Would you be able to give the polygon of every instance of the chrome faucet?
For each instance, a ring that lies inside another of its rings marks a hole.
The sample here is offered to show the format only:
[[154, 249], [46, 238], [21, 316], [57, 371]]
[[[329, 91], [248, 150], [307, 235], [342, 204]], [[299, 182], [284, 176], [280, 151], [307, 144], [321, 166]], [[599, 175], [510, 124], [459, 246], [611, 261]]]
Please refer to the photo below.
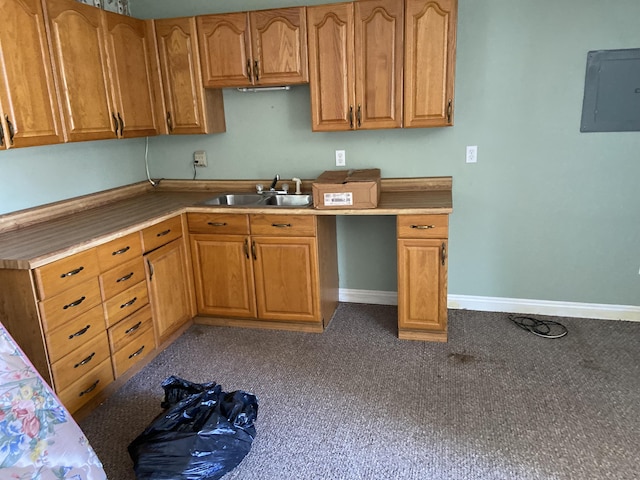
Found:
[[275, 188], [277, 183], [280, 179], [280, 178], [279, 174], [276, 174], [270, 186], [269, 190], [271, 191], [275, 191]]

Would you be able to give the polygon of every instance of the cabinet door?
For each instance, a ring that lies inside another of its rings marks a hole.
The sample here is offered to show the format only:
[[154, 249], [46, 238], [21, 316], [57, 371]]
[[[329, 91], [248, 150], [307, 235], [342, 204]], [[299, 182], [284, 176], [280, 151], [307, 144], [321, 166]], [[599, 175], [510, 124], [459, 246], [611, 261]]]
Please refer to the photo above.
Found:
[[295, 8], [289, 8], [257, 11], [249, 13], [251, 31], [253, 70], [254, 83], [258, 85], [281, 85], [307, 83], [309, 79], [308, 74], [306, 12], [305, 7]]
[[402, 126], [402, 107], [403, 87], [402, 83], [403, 61], [404, 0], [367, 0], [355, 2], [355, 42], [356, 76], [355, 80], [356, 116], [355, 124], [357, 129], [398, 128]]
[[258, 312], [258, 318], [268, 320], [307, 322], [320, 322], [321, 318], [319, 310], [318, 265], [316, 239], [309, 237], [252, 237], [252, 245], [255, 262], [255, 284]]
[[253, 267], [250, 253], [249, 240], [248, 236], [226, 235], [198, 235], [191, 235], [191, 251], [195, 282], [196, 297], [198, 313], [204, 314], [250, 318], [256, 318], [256, 311], [253, 278]]
[[113, 100], [119, 124], [119, 136], [126, 138], [153, 135], [157, 134], [154, 106], [154, 86], [151, 73], [151, 57], [147, 42], [147, 32], [145, 22], [134, 18], [107, 12], [103, 12], [104, 27], [112, 84]]
[[[207, 113], [205, 107], [199, 53], [197, 39], [195, 18], [190, 17], [154, 21], [156, 31], [158, 52], [163, 84], [167, 125], [170, 133], [182, 134], [212, 133], [206, 118]], [[222, 104], [222, 97], [220, 91], [214, 91], [218, 94], [220, 107]], [[221, 128], [214, 131], [224, 131], [224, 119]]]
[[54, 86], [53, 74], [45, 29], [45, 23], [40, 0], [0, 0], [0, 10], [2, 14], [2, 27], [0, 31], [0, 126], [0, 148], [22, 147], [60, 143], [63, 139], [57, 95]]
[[252, 85], [251, 41], [249, 33], [248, 18], [246, 13], [232, 13], [228, 14], [198, 16], [197, 20], [201, 58], [203, 83], [207, 87], [239, 87]]
[[111, 106], [110, 86], [103, 32], [101, 26], [101, 10], [72, 0], [58, 0], [46, 3], [50, 28], [52, 52], [59, 83], [62, 109], [67, 135], [69, 141], [79, 141], [115, 138], [118, 125], [117, 117]]
[[405, 86], [404, 127], [426, 127], [447, 126], [453, 124], [453, 106], [456, 36], [457, 0], [406, 0], [404, 78]]
[[355, 119], [354, 102], [355, 95], [354, 86], [354, 10], [353, 3], [338, 3], [307, 8], [310, 86], [311, 99], [312, 131], [331, 131], [348, 130], [353, 128]]
[[187, 262], [186, 253], [182, 238], [179, 238], [145, 255], [145, 260], [147, 272], [147, 282], [153, 318], [158, 344], [164, 341], [181, 326], [191, 319], [191, 291], [187, 269]]
[[446, 332], [447, 308], [447, 254], [447, 241], [443, 239], [398, 239], [398, 324], [399, 330], [407, 329], [412, 330], [428, 330], [438, 332]]

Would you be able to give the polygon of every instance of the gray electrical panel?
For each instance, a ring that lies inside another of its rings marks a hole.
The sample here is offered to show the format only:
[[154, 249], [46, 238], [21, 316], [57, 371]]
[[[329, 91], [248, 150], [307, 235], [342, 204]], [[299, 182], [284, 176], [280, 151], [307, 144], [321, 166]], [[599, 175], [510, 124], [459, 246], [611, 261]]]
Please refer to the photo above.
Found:
[[640, 131], [640, 48], [636, 49], [588, 51], [581, 124], [580, 131], [585, 132], [607, 132]]

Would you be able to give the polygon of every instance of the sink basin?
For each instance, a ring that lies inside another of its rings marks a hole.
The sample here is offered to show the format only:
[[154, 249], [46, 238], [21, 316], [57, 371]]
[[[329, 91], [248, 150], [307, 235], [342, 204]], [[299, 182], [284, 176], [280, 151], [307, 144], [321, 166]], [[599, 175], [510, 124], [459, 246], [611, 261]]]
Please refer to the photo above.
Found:
[[312, 194], [303, 194], [299, 195], [291, 194], [285, 194], [265, 193], [261, 194], [249, 193], [229, 193], [222, 194], [202, 202], [201, 204], [206, 205], [245, 206], [248, 207], [254, 206], [267, 207], [298, 207], [302, 208], [312, 205], [313, 199]]

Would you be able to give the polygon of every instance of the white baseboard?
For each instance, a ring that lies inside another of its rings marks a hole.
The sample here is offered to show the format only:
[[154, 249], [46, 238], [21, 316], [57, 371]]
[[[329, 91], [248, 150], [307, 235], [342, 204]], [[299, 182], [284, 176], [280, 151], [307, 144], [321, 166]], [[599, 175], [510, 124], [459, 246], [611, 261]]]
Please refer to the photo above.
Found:
[[[640, 321], [640, 306], [635, 306], [583, 303], [495, 297], [488, 297], [461, 295], [448, 295], [448, 308], [455, 309], [515, 313], [585, 318], [613, 320]], [[339, 301], [344, 302], [389, 305], [397, 305], [397, 292], [361, 290], [353, 289], [339, 289]]]

